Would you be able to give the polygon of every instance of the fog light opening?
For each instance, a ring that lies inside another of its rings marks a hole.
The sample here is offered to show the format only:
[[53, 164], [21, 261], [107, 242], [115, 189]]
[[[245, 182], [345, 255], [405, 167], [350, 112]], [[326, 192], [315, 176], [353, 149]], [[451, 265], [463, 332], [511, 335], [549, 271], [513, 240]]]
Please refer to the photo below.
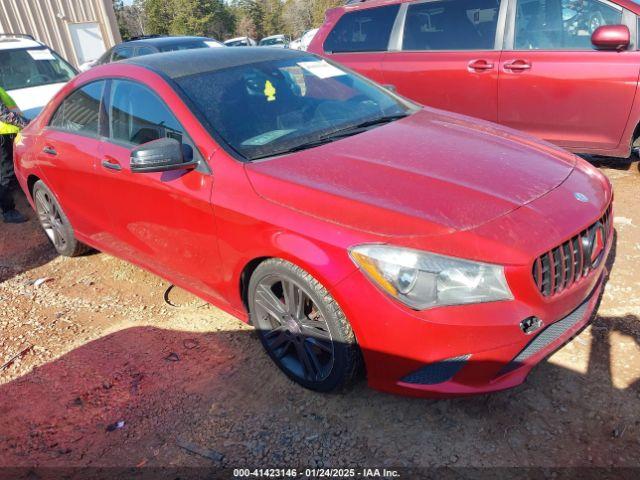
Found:
[[527, 335], [530, 335], [540, 329], [543, 323], [539, 318], [531, 316], [521, 321], [520, 326], [521, 330]]

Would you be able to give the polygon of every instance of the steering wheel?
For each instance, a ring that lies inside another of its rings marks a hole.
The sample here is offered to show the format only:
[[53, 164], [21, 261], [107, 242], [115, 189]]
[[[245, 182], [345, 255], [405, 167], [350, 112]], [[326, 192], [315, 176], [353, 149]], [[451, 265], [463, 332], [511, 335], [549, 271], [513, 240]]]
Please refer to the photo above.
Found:
[[36, 74], [28, 79], [26, 83], [29, 85], [33, 83], [38, 83], [47, 82], [51, 81], [51, 78], [45, 74]]

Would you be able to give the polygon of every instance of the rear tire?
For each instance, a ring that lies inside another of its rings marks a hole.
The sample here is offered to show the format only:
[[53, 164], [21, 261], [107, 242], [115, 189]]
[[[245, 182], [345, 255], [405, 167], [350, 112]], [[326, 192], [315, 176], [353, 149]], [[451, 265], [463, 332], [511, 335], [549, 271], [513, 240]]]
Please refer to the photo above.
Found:
[[50, 241], [58, 253], [63, 256], [72, 257], [80, 256], [90, 251], [90, 247], [78, 241], [75, 236], [74, 231], [68, 219], [57, 200], [49, 188], [39, 179], [34, 185], [32, 192], [38, 218], [42, 227]]
[[267, 353], [276, 364], [290, 379], [308, 389], [323, 392], [339, 390], [353, 382], [361, 369], [361, 355], [353, 332], [338, 304], [318, 280], [299, 267], [281, 259], [271, 259], [263, 262], [255, 270], [250, 280], [248, 292], [249, 308], [252, 322]]

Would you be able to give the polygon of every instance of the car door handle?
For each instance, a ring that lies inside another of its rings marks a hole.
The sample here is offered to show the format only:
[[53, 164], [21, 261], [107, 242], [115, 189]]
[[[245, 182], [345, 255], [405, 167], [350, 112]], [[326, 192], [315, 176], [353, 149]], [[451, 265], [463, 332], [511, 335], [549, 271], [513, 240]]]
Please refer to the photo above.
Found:
[[42, 151], [43, 151], [43, 153], [54, 156], [57, 156], [57, 152], [54, 148], [49, 146], [45, 146]]
[[468, 63], [468, 69], [471, 71], [485, 71], [494, 69], [494, 63], [483, 59], [477, 59], [479, 60], [474, 60]]
[[509, 62], [504, 64], [504, 68], [505, 70], [516, 71], [523, 71], [530, 70], [532, 67], [531, 63], [525, 60], [514, 60], [516, 61]]
[[118, 161], [112, 158], [105, 158], [102, 162], [102, 166], [107, 169], [115, 171], [121, 171], [122, 167]]

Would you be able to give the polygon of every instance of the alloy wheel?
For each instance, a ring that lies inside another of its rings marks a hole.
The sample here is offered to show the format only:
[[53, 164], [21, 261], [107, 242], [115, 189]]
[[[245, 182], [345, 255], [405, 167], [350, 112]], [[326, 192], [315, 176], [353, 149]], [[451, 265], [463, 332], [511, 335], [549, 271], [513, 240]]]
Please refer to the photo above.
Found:
[[298, 378], [313, 382], [321, 382], [331, 374], [334, 362], [334, 346], [329, 326], [321, 311], [304, 287], [289, 279], [272, 275], [261, 280], [255, 291], [255, 324], [263, 338], [265, 346], [285, 369]]
[[47, 235], [51, 241], [58, 250], [64, 250], [67, 244], [66, 234], [60, 212], [56, 202], [47, 191], [37, 190], [35, 197], [36, 208], [41, 225]]

